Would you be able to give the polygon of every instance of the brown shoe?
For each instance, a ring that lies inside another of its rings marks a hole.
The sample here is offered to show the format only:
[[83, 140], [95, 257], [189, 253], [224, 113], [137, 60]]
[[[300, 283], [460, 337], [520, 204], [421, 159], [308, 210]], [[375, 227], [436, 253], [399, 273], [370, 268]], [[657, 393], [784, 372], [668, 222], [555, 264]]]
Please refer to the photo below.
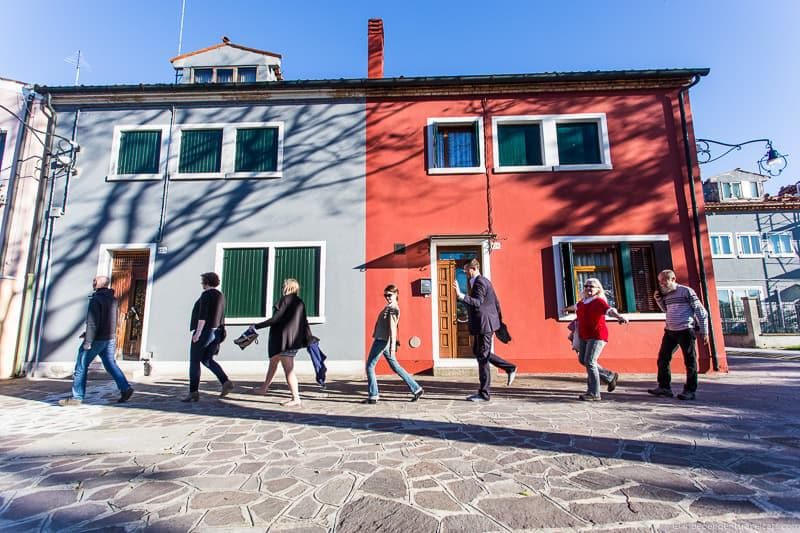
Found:
[[234, 388], [234, 383], [229, 380], [224, 383], [223, 382], [222, 388], [220, 393], [220, 397], [224, 397], [228, 395]]
[[601, 400], [600, 396], [597, 396], [593, 394], [588, 393], [584, 393], [584, 394], [579, 395], [579, 399], [583, 401], [599, 401]]
[[59, 400], [58, 404], [61, 406], [77, 406], [82, 405], [82, 400], [75, 398], [70, 398]]

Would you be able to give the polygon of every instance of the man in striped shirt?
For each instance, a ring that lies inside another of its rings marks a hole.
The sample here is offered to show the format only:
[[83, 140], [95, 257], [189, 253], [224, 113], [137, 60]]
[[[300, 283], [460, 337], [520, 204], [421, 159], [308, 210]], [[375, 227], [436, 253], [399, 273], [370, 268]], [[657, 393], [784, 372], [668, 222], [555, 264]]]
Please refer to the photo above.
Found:
[[698, 382], [697, 361], [695, 347], [695, 336], [699, 335], [702, 343], [707, 343], [708, 327], [708, 315], [693, 289], [677, 283], [675, 273], [671, 270], [664, 270], [658, 276], [659, 288], [654, 294], [655, 301], [661, 310], [666, 313], [666, 323], [658, 358], [658, 388], [647, 390], [652, 395], [672, 398], [670, 364], [672, 357], [679, 345], [683, 354], [687, 377], [683, 392], [677, 395], [680, 400], [694, 400]]

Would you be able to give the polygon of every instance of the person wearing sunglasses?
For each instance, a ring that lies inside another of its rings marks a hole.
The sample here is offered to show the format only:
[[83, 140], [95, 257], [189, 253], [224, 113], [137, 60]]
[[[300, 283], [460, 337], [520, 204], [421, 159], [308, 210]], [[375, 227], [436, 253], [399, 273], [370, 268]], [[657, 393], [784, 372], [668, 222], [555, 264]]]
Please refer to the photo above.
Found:
[[614, 308], [608, 304], [602, 284], [598, 278], [587, 278], [584, 283], [581, 301], [562, 310], [563, 313], [573, 312], [577, 314], [578, 355], [580, 363], [587, 368], [587, 392], [578, 396], [580, 400], [589, 401], [597, 401], [601, 400], [600, 391], [600, 381], [607, 383], [607, 391], [611, 392], [616, 388], [619, 377], [618, 373], [606, 369], [599, 365], [598, 360], [604, 348], [608, 342], [608, 330], [605, 319], [606, 315], [616, 318], [622, 324], [628, 323], [627, 319]]
[[396, 359], [396, 351], [399, 345], [398, 331], [400, 311], [398, 303], [399, 290], [393, 283], [384, 288], [384, 296], [386, 304], [378, 315], [373, 332], [373, 342], [366, 361], [366, 371], [368, 382], [368, 398], [361, 403], [376, 404], [379, 398], [379, 392], [375, 369], [380, 356], [384, 355], [390, 367], [407, 385], [412, 395], [410, 401], [415, 402], [423, 395], [423, 389], [403, 368]]

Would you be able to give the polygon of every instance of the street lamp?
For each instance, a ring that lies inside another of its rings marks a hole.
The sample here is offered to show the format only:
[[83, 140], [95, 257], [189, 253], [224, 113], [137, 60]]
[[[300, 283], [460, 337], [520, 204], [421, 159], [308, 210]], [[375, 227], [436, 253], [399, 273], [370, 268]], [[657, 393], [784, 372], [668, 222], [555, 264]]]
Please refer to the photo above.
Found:
[[[744, 145], [755, 143], [765, 143], [766, 152], [757, 162], [759, 168], [762, 174], [767, 174], [773, 177], [780, 175], [787, 165], [787, 155], [782, 154], [774, 148], [770, 139], [758, 139], [746, 141], [738, 144], [731, 144], [709, 139], [696, 139], [696, 149], [699, 164], [706, 164], [717, 160], [725, 156], [735, 150], [741, 150]], [[728, 148], [724, 152], [716, 156], [712, 156], [712, 145]]]

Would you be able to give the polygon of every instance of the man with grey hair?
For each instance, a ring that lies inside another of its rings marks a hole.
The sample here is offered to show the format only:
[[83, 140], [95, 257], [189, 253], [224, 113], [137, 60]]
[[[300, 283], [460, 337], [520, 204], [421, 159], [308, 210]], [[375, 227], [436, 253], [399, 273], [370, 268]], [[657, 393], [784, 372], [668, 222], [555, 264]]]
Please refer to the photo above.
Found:
[[666, 315], [665, 328], [658, 356], [658, 387], [647, 391], [654, 396], [672, 397], [670, 365], [674, 353], [680, 345], [683, 354], [687, 377], [683, 392], [676, 396], [682, 400], [694, 400], [698, 383], [697, 359], [695, 349], [695, 339], [698, 333], [704, 345], [707, 341], [708, 331], [708, 314], [693, 289], [677, 283], [674, 270], [663, 270], [658, 276], [659, 287], [653, 295], [658, 306]]
[[99, 356], [104, 367], [114, 380], [121, 394], [118, 403], [123, 403], [129, 400], [134, 391], [115, 361], [117, 309], [117, 302], [115, 298], [113, 289], [109, 288], [110, 279], [106, 276], [101, 275], [94, 278], [92, 284], [94, 291], [89, 300], [85, 331], [82, 335], [83, 340], [79, 349], [74, 372], [72, 397], [58, 401], [61, 406], [79, 405], [83, 402], [86, 386], [88, 368], [95, 357]]

